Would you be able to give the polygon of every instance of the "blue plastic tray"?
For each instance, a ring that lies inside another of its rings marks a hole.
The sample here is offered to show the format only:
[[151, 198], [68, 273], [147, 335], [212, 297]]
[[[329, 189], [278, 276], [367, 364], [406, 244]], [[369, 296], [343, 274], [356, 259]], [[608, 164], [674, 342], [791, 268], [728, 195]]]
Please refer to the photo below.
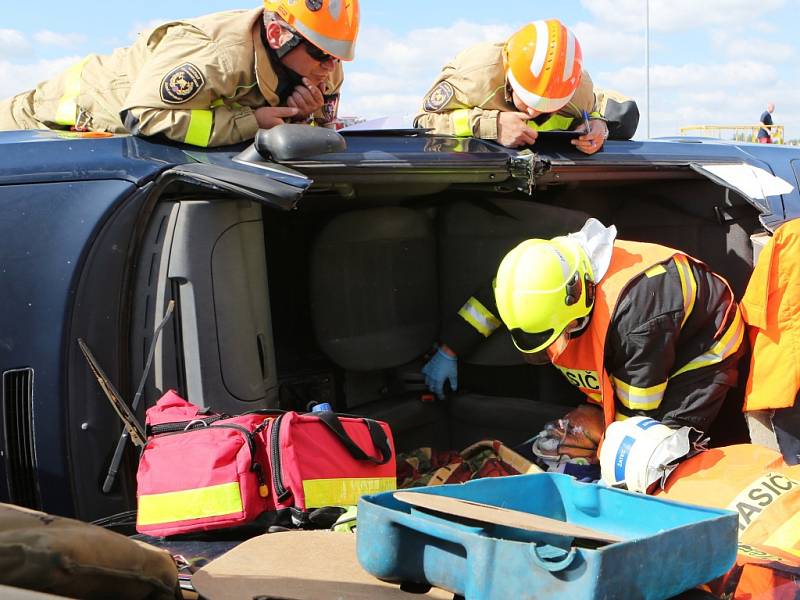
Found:
[[357, 551], [360, 564], [373, 575], [386, 581], [425, 583], [462, 595], [467, 599], [623, 599], [630, 600], [668, 598], [724, 574], [735, 563], [738, 520], [734, 512], [684, 504], [577, 481], [566, 475], [548, 473], [478, 480], [464, 484], [417, 488], [412, 491], [454, 497], [536, 514], [602, 530], [622, 537], [624, 541], [594, 548], [572, 546], [573, 538], [433, 515], [396, 500], [390, 492], [360, 498], [358, 510]]

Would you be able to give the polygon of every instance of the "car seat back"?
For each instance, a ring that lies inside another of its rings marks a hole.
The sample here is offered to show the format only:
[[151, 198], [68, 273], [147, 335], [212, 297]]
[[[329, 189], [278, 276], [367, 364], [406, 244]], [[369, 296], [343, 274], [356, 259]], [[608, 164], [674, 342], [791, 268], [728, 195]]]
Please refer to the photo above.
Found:
[[[492, 198], [483, 200], [452, 203], [440, 211], [438, 224], [439, 238], [440, 307], [442, 321], [452, 317], [475, 291], [495, 276], [498, 267], [505, 254], [522, 241], [531, 238], [549, 238], [579, 230], [589, 217], [586, 213], [524, 200]], [[482, 365], [516, 365], [525, 362], [514, 347], [507, 331], [502, 330], [487, 338], [474, 352], [461, 358], [468, 363]]]
[[383, 207], [349, 212], [335, 217], [320, 232], [312, 248], [310, 270], [310, 301], [314, 332], [321, 350], [335, 363], [346, 370], [367, 371], [396, 367], [411, 361], [426, 352], [436, 340], [438, 329], [436, 247], [432, 220], [423, 212], [401, 207]]

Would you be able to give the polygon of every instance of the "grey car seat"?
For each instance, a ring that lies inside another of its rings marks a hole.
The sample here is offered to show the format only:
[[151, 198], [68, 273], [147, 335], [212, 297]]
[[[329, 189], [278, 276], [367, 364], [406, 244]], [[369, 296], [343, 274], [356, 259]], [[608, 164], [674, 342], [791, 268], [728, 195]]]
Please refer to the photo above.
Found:
[[338, 411], [360, 414], [385, 421], [392, 427], [397, 449], [401, 451], [421, 446], [449, 447], [449, 436], [444, 408], [436, 403], [423, 402], [421, 380], [405, 386], [403, 372], [419, 371], [422, 356], [434, 345], [439, 327], [436, 246], [433, 222], [425, 212], [399, 207], [386, 207], [353, 211], [336, 216], [320, 231], [311, 250], [310, 269], [310, 299], [313, 329], [319, 348], [344, 371], [345, 406], [337, 406]]

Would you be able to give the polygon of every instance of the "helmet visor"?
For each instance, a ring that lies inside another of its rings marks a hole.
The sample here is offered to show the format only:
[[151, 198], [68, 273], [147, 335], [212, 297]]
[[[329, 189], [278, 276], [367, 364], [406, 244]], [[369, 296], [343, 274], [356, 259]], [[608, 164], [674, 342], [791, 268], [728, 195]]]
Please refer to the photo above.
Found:
[[535, 333], [530, 333], [518, 328], [510, 329], [512, 340], [517, 349], [524, 353], [532, 353], [541, 351], [550, 344], [555, 333], [554, 329], [549, 329], [543, 332]]

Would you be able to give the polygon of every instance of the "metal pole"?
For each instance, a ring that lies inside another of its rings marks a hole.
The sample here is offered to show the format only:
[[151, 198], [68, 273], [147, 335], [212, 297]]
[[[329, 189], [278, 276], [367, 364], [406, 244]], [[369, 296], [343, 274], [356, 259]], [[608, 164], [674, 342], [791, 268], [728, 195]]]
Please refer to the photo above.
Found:
[[646, 133], [648, 140], [650, 137], [650, 116], [651, 112], [650, 93], [650, 30], [649, 7], [649, 0], [645, 0], [646, 10], [646, 50], [645, 54], [646, 62], [646, 104], [647, 108], [646, 125]]

